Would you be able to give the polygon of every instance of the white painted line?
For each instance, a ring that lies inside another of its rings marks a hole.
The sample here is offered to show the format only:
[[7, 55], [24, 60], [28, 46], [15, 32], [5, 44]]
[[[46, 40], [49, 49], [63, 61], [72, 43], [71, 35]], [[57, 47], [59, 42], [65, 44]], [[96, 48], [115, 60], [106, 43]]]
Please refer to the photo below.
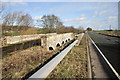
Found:
[[94, 45], [100, 53], [109, 66], [112, 70], [119, 80], [120, 80], [120, 76], [110, 63], [107, 59], [103, 54], [101, 50], [99, 49], [95, 43], [91, 38], [89, 35], [88, 36]]
[[78, 41], [79, 40], [76, 40], [66, 48], [61, 52], [54, 58], [44, 66], [30, 77], [28, 80], [32, 79], [33, 78], [44, 78], [45, 79], [50, 73], [58, 64], [67, 54]]

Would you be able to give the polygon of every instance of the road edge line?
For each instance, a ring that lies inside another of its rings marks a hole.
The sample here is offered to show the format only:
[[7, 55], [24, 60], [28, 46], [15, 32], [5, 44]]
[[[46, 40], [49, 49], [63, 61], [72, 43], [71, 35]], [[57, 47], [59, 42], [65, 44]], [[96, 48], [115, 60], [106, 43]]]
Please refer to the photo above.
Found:
[[[103, 58], [107, 63], [112, 70], [115, 75], [116, 75], [119, 80], [120, 80], [120, 77], [118, 73], [117, 72], [110, 63], [107, 59], [103, 54], [101, 50], [99, 49], [95, 43], [91, 38], [89, 35], [88, 36], [96, 48], [102, 56]], [[87, 34], [88, 34], [88, 33], [87, 32]]]

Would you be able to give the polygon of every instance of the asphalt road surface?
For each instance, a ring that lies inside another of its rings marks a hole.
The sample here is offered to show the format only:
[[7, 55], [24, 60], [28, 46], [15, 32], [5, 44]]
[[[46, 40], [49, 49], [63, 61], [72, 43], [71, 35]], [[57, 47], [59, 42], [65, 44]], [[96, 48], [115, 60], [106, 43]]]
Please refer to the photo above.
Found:
[[98, 34], [97, 34], [93, 32], [88, 32], [88, 33], [91, 38], [96, 44], [100, 50], [101, 50], [104, 55], [108, 60], [114, 68], [118, 73], [120, 76], [120, 38], [107, 36], [106, 35]]

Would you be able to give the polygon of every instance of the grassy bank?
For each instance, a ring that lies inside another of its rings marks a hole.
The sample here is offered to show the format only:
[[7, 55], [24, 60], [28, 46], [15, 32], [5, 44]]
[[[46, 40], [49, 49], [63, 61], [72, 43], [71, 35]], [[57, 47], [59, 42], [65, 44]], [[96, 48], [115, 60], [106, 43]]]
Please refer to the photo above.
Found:
[[2, 78], [10, 78], [8, 79], [12, 78], [10, 79], [15, 78], [21, 78], [25, 76], [25, 75], [29, 73], [40, 65], [45, 64], [43, 63], [49, 59], [59, 51], [61, 50], [71, 42], [71, 41], [67, 43], [66, 43], [62, 46], [58, 47], [56, 50], [52, 51], [47, 51], [46, 49], [39, 47], [41, 46], [36, 46], [23, 50], [21, 50], [9, 53], [9, 55], [8, 55], [2, 59]]
[[87, 45], [86, 41], [87, 39], [86, 35], [85, 35], [82, 40], [80, 44], [79, 45], [72, 48], [72, 49], [63, 59], [56, 67], [49, 75], [48, 78], [85, 78], [89, 77], [86, 75], [88, 75], [87, 70], [87, 54], [86, 50], [87, 52], [86, 48], [87, 50]]

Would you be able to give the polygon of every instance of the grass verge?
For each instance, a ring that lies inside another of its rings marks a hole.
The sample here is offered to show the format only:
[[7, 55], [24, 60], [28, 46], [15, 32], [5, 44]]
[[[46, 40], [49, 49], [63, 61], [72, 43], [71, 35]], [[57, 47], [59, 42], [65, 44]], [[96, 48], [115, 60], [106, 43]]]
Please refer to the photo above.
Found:
[[70, 43], [71, 43], [71, 41], [67, 43], [62, 46], [61, 46], [55, 50], [53, 51], [46, 51], [46, 49], [39, 47], [41, 46], [36, 46], [23, 50], [21, 50], [9, 53], [9, 56], [4, 57], [2, 60], [2, 77], [3, 79], [8, 78], [8, 79], [17, 78], [21, 78], [25, 77], [28, 73], [30, 73], [39, 66], [43, 64], [48, 60], [54, 55], [57, 53]]
[[87, 44], [86, 42], [87, 38], [85, 34], [81, 42], [78, 46], [73, 47], [72, 49], [63, 59], [56, 67], [49, 75], [47, 78], [85, 78], [89, 77], [86, 75], [88, 75], [87, 66]]
[[120, 30], [114, 30], [112, 31], [94, 31], [94, 32], [107, 35], [116, 36], [120, 36]]

